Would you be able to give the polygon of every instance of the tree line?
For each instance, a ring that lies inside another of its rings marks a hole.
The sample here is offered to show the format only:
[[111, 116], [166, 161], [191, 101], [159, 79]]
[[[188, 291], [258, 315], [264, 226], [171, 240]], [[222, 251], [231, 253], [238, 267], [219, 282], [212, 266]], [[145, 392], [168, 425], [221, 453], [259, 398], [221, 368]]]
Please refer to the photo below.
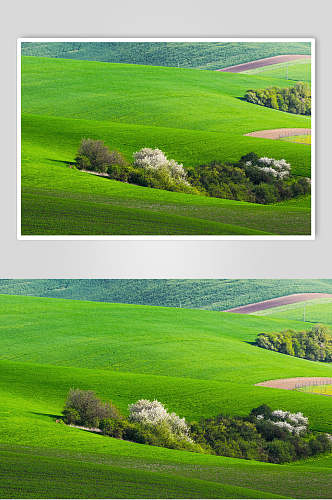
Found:
[[314, 361], [328, 362], [332, 362], [332, 338], [327, 328], [320, 325], [312, 327], [309, 331], [299, 331], [288, 330], [278, 333], [260, 333], [256, 340], [257, 345], [260, 347], [293, 356], [303, 358]]
[[310, 85], [300, 82], [295, 85], [296, 86], [281, 88], [276, 86], [263, 89], [248, 90], [243, 98], [250, 103], [256, 104], [278, 110], [295, 114], [307, 115], [311, 115], [311, 90]]
[[123, 416], [112, 402], [105, 403], [100, 400], [93, 391], [86, 391], [78, 389], [70, 389], [63, 412], [63, 422], [70, 425], [81, 426], [96, 430], [104, 435], [138, 443], [216, 455], [259, 460], [264, 462], [281, 463], [289, 462], [326, 452], [332, 450], [332, 444], [328, 435], [311, 431], [308, 419], [301, 413], [293, 413], [279, 409], [274, 411], [266, 404], [254, 409], [246, 417], [220, 415], [190, 423], [173, 412], [169, 412], [160, 401], [142, 399], [130, 405], [128, 417]]
[[75, 161], [75, 165], [78, 169], [96, 173], [118, 181], [147, 187], [191, 194], [198, 194], [213, 197], [265, 204], [274, 203], [310, 193], [311, 189], [310, 179], [303, 177], [295, 177], [291, 175], [291, 165], [283, 159], [279, 160], [266, 157], [260, 158], [255, 152], [244, 155], [237, 163], [225, 163], [214, 161], [207, 165], [185, 168], [174, 160], [169, 158], [159, 149], [143, 148], [133, 154], [133, 163], [129, 164], [121, 153], [115, 150], [111, 151], [102, 141], [89, 139], [82, 139]]

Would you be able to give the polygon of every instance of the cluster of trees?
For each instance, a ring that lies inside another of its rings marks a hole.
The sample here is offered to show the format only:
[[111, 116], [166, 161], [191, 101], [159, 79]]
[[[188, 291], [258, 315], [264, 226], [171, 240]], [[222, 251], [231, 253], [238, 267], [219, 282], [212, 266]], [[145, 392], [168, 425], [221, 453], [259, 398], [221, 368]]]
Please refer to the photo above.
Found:
[[218, 455], [247, 459], [252, 459], [274, 463], [282, 463], [289, 462], [323, 453], [332, 449], [332, 444], [328, 434], [313, 434], [308, 428], [308, 419], [300, 413], [293, 414], [287, 411], [279, 410], [272, 410], [267, 404], [253, 409], [248, 417], [233, 417], [220, 415], [216, 417], [202, 420], [198, 423], [193, 423], [191, 427], [193, 439], [204, 447], [208, 447], [213, 452]]
[[115, 180], [147, 187], [192, 194], [200, 194], [214, 197], [265, 204], [278, 202], [309, 193], [311, 189], [310, 179], [302, 177], [291, 177], [291, 165], [283, 159], [279, 160], [266, 157], [261, 158], [254, 153], [245, 154], [236, 164], [224, 164], [217, 162], [185, 169], [182, 165], [172, 159], [168, 159], [160, 149], [144, 148], [133, 154], [133, 164], [129, 165], [121, 153], [115, 150], [111, 151], [103, 142], [89, 139], [83, 139], [75, 159], [77, 168], [103, 175]]
[[321, 325], [318, 325], [313, 327], [308, 331], [299, 332], [291, 330], [287, 330], [279, 333], [260, 333], [256, 340], [257, 345], [264, 348], [293, 356], [315, 361], [332, 362], [332, 338], [327, 328]]
[[104, 403], [97, 397], [93, 391], [86, 391], [78, 389], [71, 389], [68, 394], [63, 413], [66, 424], [98, 429], [105, 435], [134, 442], [175, 449], [182, 449], [195, 452], [204, 452], [203, 448], [191, 439], [189, 427], [184, 419], [179, 417], [174, 413], [169, 413], [159, 401], [140, 400], [129, 406], [129, 418], [123, 416], [113, 403]]
[[187, 179], [187, 174], [184, 168], [173, 159], [169, 160], [160, 149], [143, 148], [139, 151], [134, 153], [133, 158], [133, 164], [130, 166], [121, 153], [115, 150], [111, 151], [103, 142], [89, 139], [83, 139], [79, 148], [77, 157], [75, 159], [76, 165], [78, 169], [102, 174], [112, 179], [141, 186], [192, 194], [198, 194], [198, 190], [189, 183]]
[[245, 100], [251, 103], [269, 107], [278, 110], [296, 114], [311, 115], [311, 90], [310, 85], [300, 82], [295, 85], [296, 86], [283, 88], [276, 87], [272, 87], [264, 89], [248, 90], [244, 96]]
[[104, 403], [91, 391], [71, 389], [68, 394], [63, 413], [63, 419], [66, 424], [98, 429], [105, 435], [134, 442], [201, 453], [205, 453], [277, 463], [288, 462], [322, 453], [332, 449], [332, 443], [328, 435], [311, 432], [308, 427], [308, 419], [300, 413], [293, 414], [287, 411], [279, 410], [274, 411], [266, 405], [253, 409], [248, 417], [233, 417], [221, 415], [188, 424], [185, 419], [167, 411], [163, 404], [156, 400], [152, 401], [142, 399], [129, 406], [129, 417], [124, 417], [113, 403]]
[[209, 196], [264, 204], [273, 203], [293, 198], [300, 195], [310, 193], [311, 189], [311, 184], [310, 179], [303, 177], [291, 177], [291, 165], [283, 159], [281, 160], [265, 157], [260, 158], [257, 154], [253, 153], [245, 154], [236, 164], [223, 164], [219, 162], [215, 162], [197, 167], [188, 168], [188, 181], [200, 191]]

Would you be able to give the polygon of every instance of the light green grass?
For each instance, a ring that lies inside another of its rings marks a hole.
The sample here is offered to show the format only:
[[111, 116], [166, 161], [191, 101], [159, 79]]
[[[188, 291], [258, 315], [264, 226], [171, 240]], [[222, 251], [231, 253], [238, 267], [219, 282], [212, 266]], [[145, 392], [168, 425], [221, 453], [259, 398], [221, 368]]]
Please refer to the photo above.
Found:
[[267, 77], [282, 79], [287, 79], [295, 81], [310, 82], [311, 80], [311, 62], [305, 59], [300, 59], [293, 61], [270, 65], [259, 68], [254, 69], [243, 72], [243, 74], [253, 75]]
[[[320, 457], [321, 463], [309, 462], [282, 466], [152, 447], [105, 437], [55, 423], [55, 419], [61, 412], [67, 391], [71, 386], [95, 390], [100, 397], [113, 400], [126, 414], [128, 404], [142, 397], [161, 400], [172, 410], [190, 420], [213, 415], [219, 412], [245, 415], [254, 406], [264, 403], [280, 408], [301, 411], [308, 415], [313, 429], [332, 432], [329, 416], [330, 400], [323, 396], [292, 391], [275, 390], [253, 385], [262, 379], [304, 375], [331, 376], [331, 367], [325, 364], [306, 361], [263, 350], [250, 344], [258, 331], [276, 331], [288, 325], [300, 329], [301, 322], [215, 312], [12, 296], [0, 296], [0, 309], [2, 320], [0, 331], [2, 343], [0, 367], [0, 425], [1, 471], [0, 488], [1, 496], [13, 498], [105, 498], [196, 498], [270, 498], [276, 495], [292, 498], [330, 498], [332, 491], [329, 456]], [[317, 413], [317, 400], [321, 409]]]
[[323, 323], [332, 325], [332, 298], [322, 298], [293, 304], [289, 304], [284, 306], [267, 309], [253, 313], [256, 315], [273, 318], [294, 320], [299, 321], [304, 321], [304, 313], [306, 322], [315, 323]]
[[[306, 207], [287, 207], [263, 206], [138, 187], [94, 177], [89, 174], [70, 170], [65, 162], [73, 162], [82, 136], [104, 140], [109, 147], [119, 149], [130, 159], [133, 152], [145, 146], [161, 148], [170, 156], [187, 166], [202, 164], [213, 160], [234, 161], [247, 152], [254, 151], [261, 155], [287, 159], [292, 165], [294, 174], [310, 176], [310, 151], [301, 145], [244, 136], [248, 132], [259, 129], [310, 126], [310, 119], [252, 105], [239, 99], [249, 87], [259, 88], [270, 83], [271, 79], [226, 73], [192, 70], [28, 57], [24, 57], [22, 69], [22, 191], [23, 202], [22, 234], [272, 234], [310, 234], [310, 210]], [[290, 84], [281, 80], [275, 80], [281, 85]]]
[[295, 136], [290, 136], [281, 138], [280, 140], [288, 142], [292, 142], [311, 145], [311, 135], [293, 135]]

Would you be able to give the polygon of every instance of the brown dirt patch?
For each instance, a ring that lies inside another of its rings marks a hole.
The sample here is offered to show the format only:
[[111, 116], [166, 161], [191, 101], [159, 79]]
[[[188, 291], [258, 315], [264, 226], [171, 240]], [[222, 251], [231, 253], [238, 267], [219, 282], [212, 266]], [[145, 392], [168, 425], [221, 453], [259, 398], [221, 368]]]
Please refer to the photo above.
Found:
[[283, 137], [287, 137], [299, 135], [311, 135], [311, 128], [283, 128], [281, 129], [274, 129], [257, 131], [244, 134], [246, 136], [256, 137], [261, 138], [277, 140]]
[[311, 55], [280, 55], [278, 56], [270, 57], [252, 61], [216, 70], [216, 71], [238, 73], [250, 70], [269, 65], [272, 65], [292, 61], [297, 59], [301, 59], [306, 58], [311, 59]]
[[244, 314], [248, 314], [267, 309], [281, 306], [294, 303], [307, 301], [315, 299], [324, 298], [332, 298], [332, 294], [322, 293], [304, 293], [300, 294], [293, 294], [285, 296], [275, 298], [263, 301], [242, 306], [230, 309], [223, 312], [230, 312]]
[[295, 377], [297, 378], [279, 379], [262, 382], [255, 384], [257, 386], [261, 386], [289, 390], [294, 390], [298, 386], [322, 385], [331, 383], [332, 379], [331, 377]]

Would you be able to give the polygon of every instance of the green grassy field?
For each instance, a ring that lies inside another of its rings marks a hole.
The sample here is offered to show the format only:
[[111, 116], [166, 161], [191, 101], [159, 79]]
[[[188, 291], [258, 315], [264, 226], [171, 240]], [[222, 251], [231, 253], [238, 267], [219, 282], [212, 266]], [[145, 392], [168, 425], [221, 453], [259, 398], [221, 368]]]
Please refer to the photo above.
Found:
[[38, 56], [97, 61], [163, 66], [206, 69], [217, 69], [258, 59], [283, 54], [311, 54], [311, 44], [307, 42], [201, 42], [183, 42], [91, 42], [87, 43], [77, 42], [22, 42], [22, 54], [28, 56]]
[[279, 280], [273, 279], [203, 279], [195, 280], [156, 279], [42, 279], [25, 280], [5, 279], [0, 279], [0, 294], [23, 295], [94, 301], [188, 308], [192, 309], [225, 310], [236, 307], [291, 294], [309, 292], [332, 293], [332, 279], [283, 279]]
[[332, 299], [328, 298], [321, 299], [317, 299], [273, 308], [268, 309], [254, 313], [255, 315], [274, 318], [283, 319], [288, 318], [292, 320], [303, 321], [305, 315], [306, 322], [315, 323], [322, 323], [332, 325]]
[[310, 176], [310, 149], [299, 144], [249, 137], [242, 134], [260, 129], [310, 126], [310, 119], [250, 104], [239, 99], [248, 88], [261, 88], [275, 83], [281, 86], [290, 85], [289, 81], [245, 75], [184, 69], [32, 57], [23, 57], [22, 66], [22, 235], [81, 234], [85, 235], [142, 234], [197, 234], [264, 235], [295, 234], [310, 234], [310, 207], [299, 205], [264, 206], [242, 202], [169, 192], [125, 184], [100, 178], [67, 167], [73, 161], [82, 137], [101, 139], [109, 146], [121, 150], [130, 161], [132, 153], [142, 147], [157, 147], [186, 166], [194, 166], [215, 160], [234, 161], [247, 152], [254, 151], [261, 155], [287, 159], [293, 165], [293, 174]]
[[305, 412], [313, 429], [332, 432], [330, 416], [331, 400], [325, 396], [254, 386], [258, 381], [274, 378], [301, 376], [332, 376], [331, 366], [292, 357], [261, 349], [251, 344], [259, 331], [278, 331], [287, 327], [301, 329], [304, 325], [298, 321], [206, 311], [1, 295], [0, 299], [2, 348], [0, 358], [0, 448], [3, 459], [0, 463], [0, 491], [2, 497], [27, 498], [45, 497], [140, 498], [166, 497], [173, 498], [270, 498], [275, 495], [291, 498], [330, 498], [332, 491], [329, 456], [295, 464], [282, 466], [159, 448], [113, 439], [55, 423], [55, 419], [61, 412], [67, 391], [71, 386], [95, 390], [100, 397], [113, 400], [125, 414], [128, 404], [140, 398], [159, 399], [171, 410], [190, 420], [222, 413], [245, 415], [254, 406], [265, 403], [273, 407]]
[[295, 81], [310, 82], [311, 80], [311, 65], [310, 60], [300, 59], [289, 62], [276, 64], [254, 69], [243, 72], [242, 74], [252, 75], [282, 79], [287, 79]]

